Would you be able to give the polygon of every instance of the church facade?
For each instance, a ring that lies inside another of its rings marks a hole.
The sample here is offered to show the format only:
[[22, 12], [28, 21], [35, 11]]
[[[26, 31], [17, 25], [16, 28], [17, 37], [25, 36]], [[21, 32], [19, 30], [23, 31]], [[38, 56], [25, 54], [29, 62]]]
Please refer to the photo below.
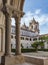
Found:
[[[34, 41], [38, 40], [39, 36], [39, 31], [40, 33], [39, 28], [39, 24], [33, 17], [33, 21], [32, 19], [31, 22], [30, 21], [29, 26], [26, 26], [25, 22], [20, 28], [20, 42], [22, 47], [25, 48], [31, 48], [31, 45]], [[15, 26], [12, 26], [11, 29], [11, 44], [12, 48], [15, 48], [15, 41], [16, 37], [15, 32]]]

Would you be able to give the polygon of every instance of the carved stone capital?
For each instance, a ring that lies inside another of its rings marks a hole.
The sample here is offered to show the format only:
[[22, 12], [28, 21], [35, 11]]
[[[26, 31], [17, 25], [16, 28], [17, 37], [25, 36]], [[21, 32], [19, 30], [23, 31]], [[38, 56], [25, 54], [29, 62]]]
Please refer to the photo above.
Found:
[[12, 16], [12, 10], [10, 6], [6, 6], [7, 13], [11, 16]]

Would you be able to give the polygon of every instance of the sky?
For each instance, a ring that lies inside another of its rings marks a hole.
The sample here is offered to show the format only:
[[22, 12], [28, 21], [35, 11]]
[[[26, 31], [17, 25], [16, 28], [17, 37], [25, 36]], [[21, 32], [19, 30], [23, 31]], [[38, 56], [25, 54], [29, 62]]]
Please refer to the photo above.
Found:
[[[29, 26], [29, 22], [33, 19], [33, 16], [37, 22], [38, 20], [39, 24], [40, 34], [47, 34], [48, 32], [48, 0], [25, 0], [23, 11], [25, 12], [25, 14], [21, 20], [21, 25], [24, 24], [24, 21], [28, 27]], [[14, 21], [13, 19], [12, 21]]]

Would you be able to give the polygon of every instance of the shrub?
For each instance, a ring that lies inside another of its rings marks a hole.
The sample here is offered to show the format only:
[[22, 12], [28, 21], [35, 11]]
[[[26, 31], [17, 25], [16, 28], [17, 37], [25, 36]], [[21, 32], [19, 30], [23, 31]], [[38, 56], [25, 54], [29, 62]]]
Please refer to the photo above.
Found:
[[[36, 52], [36, 49], [21, 49], [22, 54], [23, 53], [32, 52]], [[38, 51], [43, 51], [48, 52], [48, 49], [38, 49]], [[13, 52], [15, 52], [15, 49], [10, 50]]]
[[40, 42], [36, 41], [32, 44], [31, 45], [35, 50], [36, 48], [36, 53], [38, 51], [38, 47], [39, 43]]
[[43, 49], [43, 51], [47, 51], [48, 53], [48, 49]]
[[28, 49], [21, 49], [21, 52], [24, 52], [22, 53], [27, 52], [35, 52], [37, 50], [35, 49], [30, 49], [26, 48]]
[[[23, 53], [28, 52], [36, 52], [36, 49], [21, 49], [22, 54]], [[15, 49], [10, 50], [13, 52], [15, 52]]]
[[38, 49], [38, 51], [47, 51], [48, 53], [48, 49]]

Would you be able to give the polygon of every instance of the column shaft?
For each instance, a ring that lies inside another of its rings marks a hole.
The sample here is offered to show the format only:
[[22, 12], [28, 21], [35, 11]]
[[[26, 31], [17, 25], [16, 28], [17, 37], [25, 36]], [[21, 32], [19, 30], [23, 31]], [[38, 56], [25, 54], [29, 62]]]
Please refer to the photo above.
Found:
[[11, 53], [11, 19], [9, 15], [6, 15], [6, 29], [5, 33], [6, 31], [5, 36], [6, 36], [5, 41], [5, 53], [6, 55], [10, 55]]
[[16, 22], [15, 21], [16, 27], [16, 55], [20, 55], [21, 53], [21, 49], [20, 38], [20, 17], [15, 18]]

